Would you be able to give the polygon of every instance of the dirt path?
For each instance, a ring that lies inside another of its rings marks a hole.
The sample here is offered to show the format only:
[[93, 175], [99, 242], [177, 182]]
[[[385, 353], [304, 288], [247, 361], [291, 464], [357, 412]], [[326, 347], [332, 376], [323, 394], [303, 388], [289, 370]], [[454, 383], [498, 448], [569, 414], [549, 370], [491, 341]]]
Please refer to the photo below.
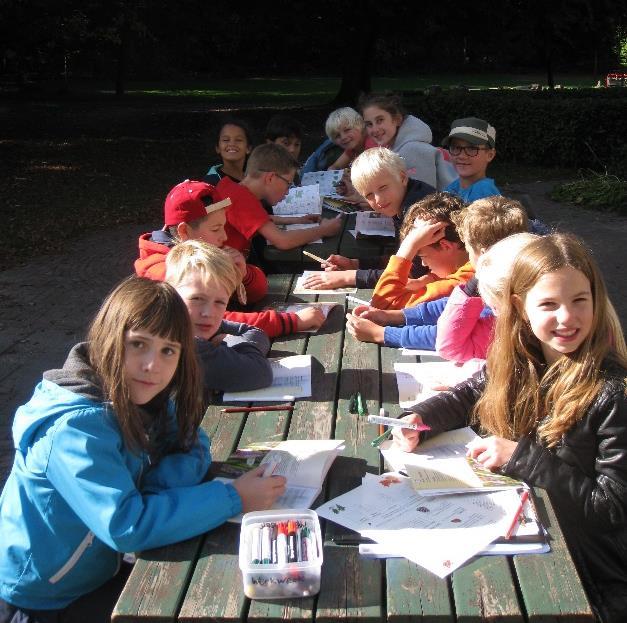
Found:
[[[53, 256], [40, 257], [23, 266], [0, 273], [0, 483], [4, 481], [11, 464], [13, 451], [10, 435], [10, 427], [15, 409], [28, 400], [43, 371], [61, 365], [70, 347], [82, 338], [86, 325], [111, 287], [131, 272], [139, 233], [151, 229], [149, 224], [125, 226], [105, 233], [94, 233], [68, 245], [63, 252]], [[605, 275], [613, 301], [625, 326], [627, 326], [627, 292], [624, 287], [625, 259], [624, 246], [627, 241], [627, 218], [607, 215], [553, 202], [545, 197], [550, 184], [537, 182], [532, 184], [519, 184], [503, 189], [504, 194], [530, 194], [540, 219], [561, 231], [572, 231], [585, 239], [596, 255]]]

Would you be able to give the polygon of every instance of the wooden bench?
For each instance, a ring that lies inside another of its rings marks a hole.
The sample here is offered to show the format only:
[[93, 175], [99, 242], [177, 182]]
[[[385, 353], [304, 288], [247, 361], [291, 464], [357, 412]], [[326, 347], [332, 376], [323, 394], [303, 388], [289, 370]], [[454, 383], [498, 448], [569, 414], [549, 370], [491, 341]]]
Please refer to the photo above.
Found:
[[[343, 620], [372, 622], [445, 621], [594, 622], [592, 614], [547, 494], [537, 489], [538, 512], [549, 533], [552, 548], [549, 554], [518, 556], [481, 556], [469, 562], [443, 580], [405, 559], [372, 560], [360, 557], [356, 546], [337, 546], [330, 539], [344, 529], [331, 522], [323, 523], [324, 557], [320, 595], [302, 599], [270, 601], [249, 600], [244, 596], [238, 562], [239, 525], [227, 524], [192, 540], [141, 553], [111, 618], [117, 623], [150, 622], [316, 621], [320, 623]], [[380, 473], [382, 466], [379, 452], [369, 444], [378, 428], [348, 411], [348, 397], [358, 389], [366, 399], [369, 413], [376, 413], [381, 405], [398, 414], [396, 383], [392, 364], [401, 358], [398, 350], [357, 341], [345, 332], [344, 308], [334, 308], [320, 334], [290, 336], [274, 342], [272, 355], [310, 353], [314, 359], [311, 399], [297, 401], [291, 417], [287, 412], [219, 414], [220, 407], [209, 407], [202, 425], [212, 439], [212, 459], [223, 462], [236, 447], [259, 440], [344, 438], [347, 447], [334, 463], [318, 503], [356, 487], [365, 472]], [[289, 297], [295, 275], [272, 275], [270, 293], [271, 300], [305, 300], [312, 297]], [[323, 299], [344, 301], [344, 297], [324, 295]], [[369, 298], [370, 291], [359, 291], [359, 298]]]

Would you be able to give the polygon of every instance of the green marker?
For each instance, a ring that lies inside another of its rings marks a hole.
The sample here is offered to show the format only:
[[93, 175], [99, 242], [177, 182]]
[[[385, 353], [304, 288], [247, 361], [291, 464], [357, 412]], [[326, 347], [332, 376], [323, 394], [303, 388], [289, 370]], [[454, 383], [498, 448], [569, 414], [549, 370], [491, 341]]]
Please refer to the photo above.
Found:
[[371, 445], [374, 447], [377, 447], [391, 435], [393, 429], [392, 428], [388, 428], [382, 435], [380, 435], [371, 441]]

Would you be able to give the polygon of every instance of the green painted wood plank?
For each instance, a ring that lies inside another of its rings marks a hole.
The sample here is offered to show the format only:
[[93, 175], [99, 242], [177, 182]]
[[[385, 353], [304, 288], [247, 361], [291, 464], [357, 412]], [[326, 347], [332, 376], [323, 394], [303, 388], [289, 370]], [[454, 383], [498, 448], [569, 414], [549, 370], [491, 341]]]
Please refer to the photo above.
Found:
[[387, 622], [392, 623], [409, 623], [417, 621], [424, 623], [442, 623], [455, 621], [454, 607], [451, 601], [447, 580], [438, 577], [406, 559], [400, 558], [391, 558], [386, 561], [387, 603]]
[[458, 623], [476, 623], [486, 621], [506, 621], [514, 623], [522, 623], [524, 620], [515, 585], [506, 556], [483, 556], [469, 561], [453, 573], [452, 584]]
[[238, 562], [239, 533], [240, 524], [226, 524], [208, 533], [181, 609], [178, 620], [182, 622], [226, 621], [240, 621], [245, 612], [248, 600], [244, 597], [242, 578]]
[[540, 519], [550, 534], [551, 553], [513, 557], [514, 565], [530, 622], [541, 623], [560, 620], [572, 622], [595, 621], [578, 574], [567, 546], [549, 497], [545, 490], [534, 489], [537, 511]]
[[321, 581], [321, 591], [318, 597], [316, 612], [316, 623], [344, 621], [349, 622], [358, 621], [363, 623], [385, 621], [385, 614], [383, 606], [382, 566], [378, 560], [361, 559], [355, 547], [347, 547], [325, 546], [324, 551], [324, 558]]
[[112, 622], [117, 623], [128, 623], [141, 620], [147, 623], [160, 623], [176, 621], [176, 617], [201, 544], [201, 538], [195, 538], [158, 549], [144, 552], [137, 561], [112, 613]]

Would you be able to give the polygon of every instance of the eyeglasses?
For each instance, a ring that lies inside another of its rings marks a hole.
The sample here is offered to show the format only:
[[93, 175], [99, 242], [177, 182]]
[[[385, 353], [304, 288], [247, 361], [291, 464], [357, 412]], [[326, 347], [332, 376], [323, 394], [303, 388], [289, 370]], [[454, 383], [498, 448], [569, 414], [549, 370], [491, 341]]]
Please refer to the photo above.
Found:
[[473, 145], [465, 146], [454, 145], [449, 147], [449, 153], [454, 156], [460, 155], [463, 151], [466, 156], [471, 157], [477, 157], [479, 150], [488, 150], [492, 148], [486, 147], [481, 147]]
[[265, 172], [272, 173], [277, 177], [287, 184], [288, 187], [291, 187], [293, 183], [294, 182], [290, 180], [274, 171], [271, 171], [261, 170], [259, 171]]

